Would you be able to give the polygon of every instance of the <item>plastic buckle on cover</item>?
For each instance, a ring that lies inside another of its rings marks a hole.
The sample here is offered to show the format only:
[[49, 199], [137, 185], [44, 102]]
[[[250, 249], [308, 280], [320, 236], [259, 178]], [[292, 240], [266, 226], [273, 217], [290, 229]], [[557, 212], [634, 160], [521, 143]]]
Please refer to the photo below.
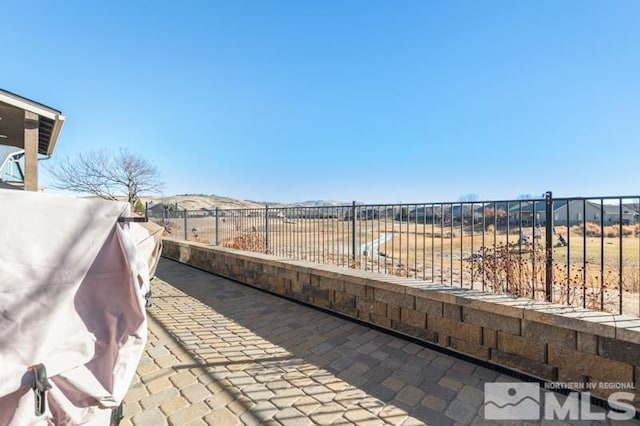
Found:
[[43, 415], [46, 409], [46, 391], [51, 389], [51, 385], [48, 380], [45, 366], [42, 364], [39, 364], [29, 367], [29, 370], [33, 371], [35, 378], [33, 388], [35, 395], [35, 415], [39, 416]]
[[152, 293], [150, 289], [144, 296], [145, 298], [146, 304], [145, 302], [145, 307], [151, 307], [152, 305], [152, 303], [151, 299]]
[[133, 217], [120, 217], [116, 220], [120, 223], [143, 222], [148, 222], [148, 218], [144, 217], [139, 217], [135, 216]]

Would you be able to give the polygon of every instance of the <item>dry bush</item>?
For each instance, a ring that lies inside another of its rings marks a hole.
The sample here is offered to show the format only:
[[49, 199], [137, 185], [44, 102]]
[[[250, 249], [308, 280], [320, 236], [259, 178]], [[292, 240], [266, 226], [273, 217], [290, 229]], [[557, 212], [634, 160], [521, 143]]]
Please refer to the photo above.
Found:
[[595, 223], [587, 222], [585, 225], [585, 232], [587, 237], [600, 237], [601, 235], [601, 230], [599, 225]]
[[636, 293], [640, 292], [640, 270], [634, 267], [636, 265], [628, 267], [624, 267], [626, 272], [623, 276], [623, 287], [624, 291], [630, 292], [632, 293]]
[[262, 233], [253, 230], [242, 233], [236, 236], [226, 239], [221, 242], [221, 246], [240, 250], [256, 252], [267, 253], [269, 252], [265, 237]]
[[[573, 234], [581, 236], [586, 232], [586, 237], [599, 237], [603, 236], [609, 238], [616, 238], [620, 236], [620, 225], [609, 225], [603, 227], [602, 232], [599, 224], [591, 222], [587, 222], [584, 227], [581, 225], [575, 225], [570, 228]], [[639, 234], [639, 225], [622, 225], [622, 237], [631, 237]]]
[[600, 225], [593, 222], [587, 222], [583, 225], [575, 225], [571, 227], [572, 233], [576, 235], [582, 236], [586, 234], [587, 237], [601, 237], [601, 232]]
[[[619, 237], [621, 229], [619, 225], [604, 226], [604, 236], [610, 238]], [[622, 236], [624, 237], [635, 236], [637, 226], [635, 225], [622, 225]]]
[[640, 227], [637, 223], [636, 225], [623, 225], [622, 230], [622, 235], [626, 237], [630, 237], [638, 235], [638, 234]]
[[[501, 244], [495, 247], [482, 247], [478, 253], [473, 256], [473, 266], [477, 274], [481, 274], [486, 281], [487, 288], [494, 293], [508, 294], [518, 297], [525, 297], [539, 299], [545, 299], [546, 262], [544, 249], [530, 246], [522, 248], [515, 244], [505, 245]], [[570, 305], [587, 307], [596, 310], [601, 310], [601, 301], [605, 308], [614, 304], [615, 292], [610, 291], [617, 287], [617, 281], [616, 274], [611, 271], [605, 271], [603, 278], [599, 272], [572, 265], [568, 270], [566, 264], [553, 263], [553, 300]], [[637, 286], [637, 282], [629, 283], [629, 287]]]
[[562, 265], [554, 264], [554, 301], [574, 306], [583, 306], [595, 310], [602, 310], [601, 301], [604, 306], [604, 311], [613, 306], [616, 293], [610, 290], [617, 288], [617, 279], [615, 274], [611, 271], [604, 271], [604, 276], [602, 277], [600, 271], [593, 271], [593, 269], [575, 265], [571, 265], [567, 272], [567, 265]]
[[495, 247], [481, 247], [478, 254], [473, 256], [476, 273], [481, 274], [486, 281], [488, 287], [492, 292], [509, 294], [520, 297], [530, 297], [539, 289], [532, 287], [536, 282], [540, 282], [540, 276], [544, 277], [544, 250], [531, 247], [521, 247], [516, 244], [511, 243], [508, 245], [500, 244]]
[[608, 226], [603, 228], [603, 233], [605, 237], [610, 238], [614, 238], [619, 237], [619, 227], [615, 226]]

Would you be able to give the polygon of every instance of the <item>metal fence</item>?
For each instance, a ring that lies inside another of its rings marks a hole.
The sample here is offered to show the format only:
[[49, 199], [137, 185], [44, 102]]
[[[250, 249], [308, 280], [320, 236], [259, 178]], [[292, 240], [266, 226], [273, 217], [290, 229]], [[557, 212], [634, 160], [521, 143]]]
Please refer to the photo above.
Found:
[[618, 313], [640, 316], [640, 196], [591, 197], [585, 198], [555, 198], [548, 192], [544, 198], [521, 200], [396, 204], [326, 206], [187, 211], [174, 208], [148, 213], [150, 220], [164, 224], [173, 237], [245, 250], [263, 252], [290, 259], [337, 265], [445, 284]]

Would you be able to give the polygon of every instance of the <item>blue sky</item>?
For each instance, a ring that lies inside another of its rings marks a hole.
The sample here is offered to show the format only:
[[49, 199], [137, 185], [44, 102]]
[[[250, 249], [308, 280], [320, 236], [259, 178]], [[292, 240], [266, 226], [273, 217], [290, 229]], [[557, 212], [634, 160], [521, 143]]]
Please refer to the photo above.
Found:
[[62, 110], [68, 119], [53, 159], [97, 149], [126, 147], [157, 165], [165, 182], [164, 194], [205, 193], [250, 200], [291, 202], [318, 199], [387, 203], [449, 201], [473, 192], [483, 199], [503, 199], [552, 190], [557, 196], [632, 195], [639, 194], [640, 119], [640, 1], [613, 1], [304, 1], [126, 1], [93, 2], [63, 1], [8, 2], [2, 12], [3, 65], [0, 69], [0, 87]]

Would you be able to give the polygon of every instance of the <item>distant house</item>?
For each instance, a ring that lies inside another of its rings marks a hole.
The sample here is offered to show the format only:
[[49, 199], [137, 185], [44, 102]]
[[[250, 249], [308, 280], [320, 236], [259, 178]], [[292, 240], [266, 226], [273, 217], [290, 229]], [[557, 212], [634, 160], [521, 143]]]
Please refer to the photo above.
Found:
[[524, 200], [511, 203], [509, 203], [508, 210], [509, 222], [512, 224], [520, 224], [523, 226], [530, 226], [543, 223], [546, 221], [546, 206], [545, 201], [534, 201]]
[[155, 217], [153, 218], [163, 217], [163, 216], [165, 209], [165, 204], [161, 203], [152, 203], [154, 204], [148, 203], [147, 206], [146, 210], [148, 218], [149, 217]]
[[411, 222], [422, 223], [431, 223], [435, 221], [439, 221], [441, 217], [441, 206], [436, 206], [431, 205], [425, 206], [416, 207], [410, 210], [407, 216], [407, 220]]
[[612, 224], [616, 224], [621, 222], [624, 224], [637, 224], [640, 218], [640, 214], [638, 211], [623, 204], [622, 207], [622, 214], [620, 214], [620, 206], [616, 205], [604, 205], [604, 217], [605, 223]]
[[483, 206], [480, 204], [470, 204], [467, 203], [463, 204], [454, 204], [451, 209], [451, 213], [454, 221], [458, 223], [462, 222], [466, 224], [471, 223], [472, 220], [476, 222], [480, 222], [483, 216]]
[[[601, 203], [589, 200], [576, 199], [568, 202], [564, 200], [553, 201], [553, 225], [578, 225], [584, 222], [601, 223], [608, 225], [621, 223], [626, 224], [637, 224], [639, 219], [639, 213], [631, 207], [623, 205], [621, 214], [619, 205]], [[546, 208], [545, 201], [528, 201], [515, 203], [509, 206], [509, 219], [511, 224], [521, 224], [525, 226], [531, 226], [537, 224], [544, 224], [546, 220]]]
[[453, 218], [454, 223], [463, 222], [468, 225], [472, 220], [477, 223], [481, 221], [483, 213], [483, 207], [481, 203], [461, 203], [454, 203], [452, 204], [446, 203], [444, 204], [438, 204], [422, 205], [411, 208], [408, 212], [400, 212], [395, 215], [396, 220], [408, 221], [419, 223], [435, 223], [443, 221], [449, 224]]
[[[395, 212], [394, 207], [378, 206], [357, 206], [357, 212], [356, 219], [361, 220], [374, 220], [392, 218], [395, 216], [397, 221], [399, 213]], [[339, 207], [338, 214], [344, 220], [352, 220], [353, 215], [351, 207]]]
[[161, 203], [148, 203], [146, 211], [148, 217], [153, 218], [160, 218], [169, 217], [173, 218], [178, 217], [182, 217], [183, 210], [178, 208], [177, 204], [173, 203], [169, 204]]
[[639, 214], [636, 210], [622, 204], [622, 213], [619, 205], [607, 204], [586, 200], [574, 200], [554, 210], [554, 224], [561, 225], [574, 225], [582, 223], [584, 221], [598, 223], [602, 222], [605, 225], [620, 224], [618, 223], [629, 224], [638, 224]]
[[189, 217], [200, 216], [198, 217], [210, 216], [214, 216], [215, 214], [215, 210], [212, 211], [204, 207], [202, 207], [198, 210], [190, 210], [189, 213]]

